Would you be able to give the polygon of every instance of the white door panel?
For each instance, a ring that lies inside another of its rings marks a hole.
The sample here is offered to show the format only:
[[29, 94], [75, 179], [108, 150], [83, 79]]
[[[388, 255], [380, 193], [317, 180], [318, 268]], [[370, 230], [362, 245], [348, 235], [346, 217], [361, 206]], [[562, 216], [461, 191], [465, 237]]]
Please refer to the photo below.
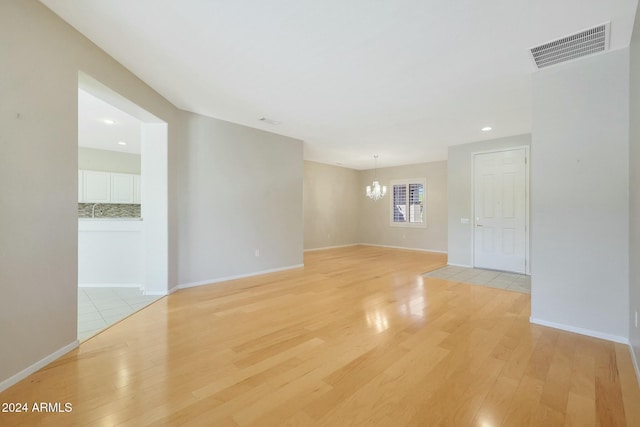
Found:
[[474, 266], [478, 267], [525, 273], [526, 269], [526, 209], [527, 205], [526, 172], [526, 150], [523, 148], [506, 151], [474, 155]]

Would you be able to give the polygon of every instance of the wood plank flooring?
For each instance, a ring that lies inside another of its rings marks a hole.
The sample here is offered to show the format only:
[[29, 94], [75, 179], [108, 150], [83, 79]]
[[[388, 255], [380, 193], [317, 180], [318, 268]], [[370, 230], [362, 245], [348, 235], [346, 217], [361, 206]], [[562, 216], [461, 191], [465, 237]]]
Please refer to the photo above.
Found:
[[72, 352], [0, 394], [0, 402], [70, 402], [72, 413], [0, 413], [1, 426], [52, 425], [139, 426], [143, 425], [250, 426], [640, 426], [640, 395], [627, 346], [529, 324], [530, 295], [419, 276], [446, 263], [445, 255], [362, 246], [306, 253], [304, 268], [184, 290], [160, 300], [82, 344]]

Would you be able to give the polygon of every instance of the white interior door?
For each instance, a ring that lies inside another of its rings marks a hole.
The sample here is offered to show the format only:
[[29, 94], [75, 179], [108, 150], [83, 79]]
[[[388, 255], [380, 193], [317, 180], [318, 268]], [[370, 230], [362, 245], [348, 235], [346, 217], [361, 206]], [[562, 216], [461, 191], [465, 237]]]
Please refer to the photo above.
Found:
[[526, 272], [527, 241], [526, 234], [527, 206], [526, 169], [526, 149], [521, 148], [512, 150], [478, 154], [474, 155], [474, 266], [478, 267], [522, 273]]

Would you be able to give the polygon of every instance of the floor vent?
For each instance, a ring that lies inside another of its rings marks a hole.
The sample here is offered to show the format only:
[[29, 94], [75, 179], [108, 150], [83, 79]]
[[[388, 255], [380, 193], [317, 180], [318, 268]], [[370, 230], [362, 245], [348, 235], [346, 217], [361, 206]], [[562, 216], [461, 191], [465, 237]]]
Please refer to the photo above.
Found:
[[605, 51], [609, 49], [610, 22], [598, 26], [558, 39], [530, 49], [531, 55], [538, 69], [540, 69], [586, 56]]

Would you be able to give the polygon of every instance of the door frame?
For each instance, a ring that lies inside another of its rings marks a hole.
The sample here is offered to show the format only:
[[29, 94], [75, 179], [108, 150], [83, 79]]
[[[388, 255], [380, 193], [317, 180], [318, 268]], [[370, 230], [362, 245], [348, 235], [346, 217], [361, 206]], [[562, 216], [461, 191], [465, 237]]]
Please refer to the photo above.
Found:
[[159, 118], [83, 71], [78, 71], [78, 88], [83, 90], [139, 120], [141, 127], [141, 189], [143, 226], [142, 237], [143, 251], [142, 255], [143, 269], [142, 287], [145, 295], [167, 295], [171, 292], [169, 278], [170, 274], [169, 245], [168, 162], [168, 123]]
[[531, 275], [530, 250], [530, 146], [526, 145], [520, 146], [508, 147], [497, 149], [475, 151], [471, 153], [471, 211], [472, 217], [470, 218], [471, 232], [471, 263], [473, 268], [475, 268], [475, 220], [476, 216], [475, 207], [475, 191], [476, 187], [475, 176], [475, 155], [487, 154], [524, 149], [525, 151], [525, 189], [526, 193], [525, 198], [525, 275]]

